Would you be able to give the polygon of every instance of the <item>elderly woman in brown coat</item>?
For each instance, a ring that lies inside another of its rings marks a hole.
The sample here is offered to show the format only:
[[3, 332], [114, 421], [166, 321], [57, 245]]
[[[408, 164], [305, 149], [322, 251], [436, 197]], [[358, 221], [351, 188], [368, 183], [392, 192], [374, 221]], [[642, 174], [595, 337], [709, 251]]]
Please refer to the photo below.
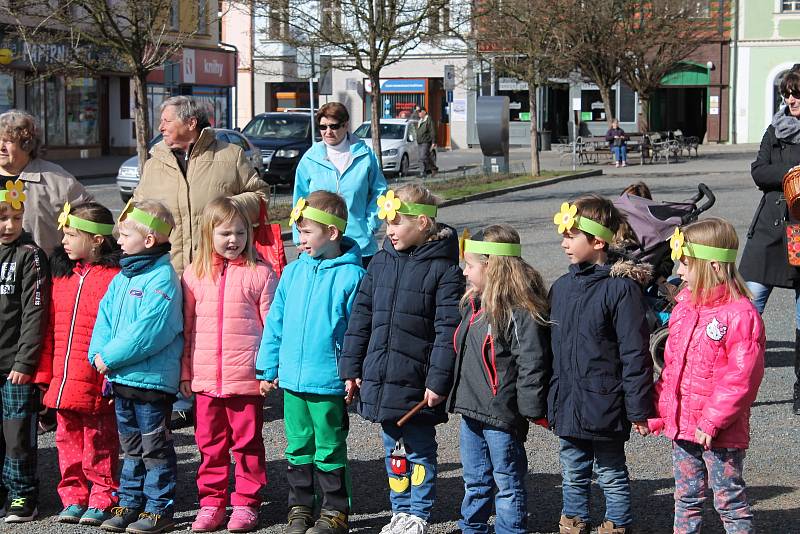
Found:
[[10, 110], [0, 114], [0, 180], [3, 184], [9, 180], [20, 180], [24, 183], [26, 198], [26, 207], [23, 218], [23, 228], [31, 234], [35, 242], [49, 255], [61, 243], [62, 235], [57, 228], [57, 218], [65, 202], [76, 204], [94, 199], [73, 176], [57, 164], [39, 158], [39, 149], [42, 143], [36, 120], [32, 115], [20, 110]]

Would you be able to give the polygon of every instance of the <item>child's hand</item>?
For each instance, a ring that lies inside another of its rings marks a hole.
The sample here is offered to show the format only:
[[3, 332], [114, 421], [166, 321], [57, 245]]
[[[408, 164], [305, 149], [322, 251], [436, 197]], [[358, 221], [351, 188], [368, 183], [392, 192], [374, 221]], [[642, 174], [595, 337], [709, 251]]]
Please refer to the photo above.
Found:
[[697, 428], [695, 432], [695, 437], [698, 443], [704, 447], [704, 449], [708, 450], [711, 448], [712, 436]]
[[347, 405], [351, 404], [359, 389], [361, 385], [361, 379], [346, 379], [345, 382], [345, 389], [346, 393], [345, 397], [345, 401]]
[[277, 378], [273, 381], [260, 381], [259, 386], [259, 391], [262, 396], [266, 396], [272, 390], [278, 388], [278, 380]]
[[94, 360], [94, 365], [98, 372], [102, 374], [107, 374], [108, 370], [109, 370], [105, 364], [104, 363], [100, 355], [101, 354], [96, 354]]
[[646, 436], [650, 434], [650, 431], [648, 426], [647, 421], [641, 421], [637, 422], [632, 422], [634, 428], [636, 432], [643, 436]]
[[440, 395], [431, 390], [426, 388], [424, 397], [427, 401], [428, 407], [434, 407], [440, 404], [446, 400], [447, 396], [445, 395]]
[[19, 385], [26, 384], [30, 383], [33, 377], [31, 375], [12, 370], [9, 374], [8, 378], [11, 383], [15, 385]]
[[179, 389], [181, 395], [187, 398], [191, 397], [192, 393], [191, 386], [191, 381], [185, 380], [180, 382]]

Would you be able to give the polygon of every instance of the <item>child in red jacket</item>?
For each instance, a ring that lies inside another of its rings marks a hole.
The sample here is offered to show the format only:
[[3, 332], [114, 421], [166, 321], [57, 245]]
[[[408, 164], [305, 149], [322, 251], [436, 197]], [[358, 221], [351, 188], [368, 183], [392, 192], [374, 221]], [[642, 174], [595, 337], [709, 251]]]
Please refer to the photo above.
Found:
[[700, 533], [702, 526], [702, 511], [707, 485], [713, 490], [715, 504], [727, 532], [754, 533], [751, 513], [742, 476], [745, 451], [749, 444], [749, 424], [750, 408], [756, 397], [764, 372], [765, 332], [761, 317], [748, 298], [749, 293], [735, 266], [738, 240], [734, 227], [722, 219], [710, 218], [686, 226], [682, 232], [677, 229], [670, 241], [673, 260], [680, 261], [678, 273], [689, 286], [676, 296], [678, 303], [670, 316], [669, 335], [665, 349], [665, 367], [656, 388], [658, 418], [648, 421], [649, 430], [663, 433], [673, 441], [673, 465], [676, 482], [674, 530], [676, 534]]
[[56, 410], [57, 426], [55, 438], [61, 475], [57, 490], [64, 508], [57, 518], [58, 522], [98, 526], [111, 516], [110, 509], [117, 504], [119, 443], [113, 405], [103, 395], [104, 378], [89, 364], [88, 349], [100, 302], [113, 277], [119, 272], [119, 247], [113, 238], [114, 220], [110, 211], [100, 204], [89, 202], [71, 208], [67, 202], [59, 218], [59, 228], [64, 231], [63, 246], [55, 250], [51, 259], [53, 286], [49, 327], [45, 337], [38, 370], [34, 381], [46, 390], [44, 405]]

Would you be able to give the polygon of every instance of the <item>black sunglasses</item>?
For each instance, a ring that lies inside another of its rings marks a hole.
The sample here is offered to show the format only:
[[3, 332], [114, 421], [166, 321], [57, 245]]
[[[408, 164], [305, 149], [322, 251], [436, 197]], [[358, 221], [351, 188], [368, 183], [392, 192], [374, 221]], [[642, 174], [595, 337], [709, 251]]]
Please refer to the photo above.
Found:
[[325, 125], [321, 124], [320, 123], [319, 128], [322, 132], [323, 131], [327, 130], [329, 128], [335, 131], [341, 128], [344, 125], [341, 123], [331, 123], [333, 124], [329, 124]]
[[796, 99], [800, 100], [800, 91], [795, 91], [793, 92], [787, 92], [782, 94], [782, 96], [786, 99], [787, 99], [791, 96], [792, 96]]

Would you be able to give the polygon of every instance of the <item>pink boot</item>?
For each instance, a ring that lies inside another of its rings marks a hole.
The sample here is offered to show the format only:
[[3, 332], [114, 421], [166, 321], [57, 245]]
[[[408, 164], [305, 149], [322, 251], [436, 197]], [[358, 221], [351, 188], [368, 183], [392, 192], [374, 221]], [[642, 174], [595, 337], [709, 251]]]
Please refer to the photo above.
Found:
[[256, 529], [258, 525], [258, 511], [256, 507], [240, 506], [234, 506], [232, 514], [227, 526], [227, 530], [230, 532], [249, 532]]
[[225, 507], [223, 506], [218, 507], [214, 506], [204, 506], [199, 511], [191, 527], [193, 532], [212, 532], [220, 529], [225, 519]]

